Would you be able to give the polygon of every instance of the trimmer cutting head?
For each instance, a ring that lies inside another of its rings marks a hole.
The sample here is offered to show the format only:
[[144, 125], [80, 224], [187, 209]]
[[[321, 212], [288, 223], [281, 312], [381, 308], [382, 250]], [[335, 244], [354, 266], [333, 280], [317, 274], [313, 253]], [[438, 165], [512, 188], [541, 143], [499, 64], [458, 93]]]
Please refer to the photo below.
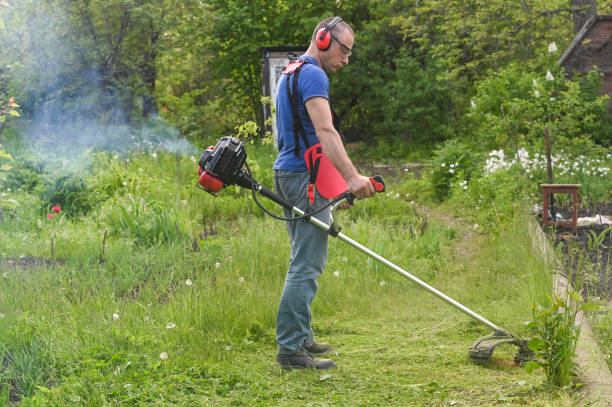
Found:
[[502, 344], [510, 344], [518, 346], [519, 349], [514, 358], [515, 363], [519, 364], [523, 364], [531, 360], [535, 360], [535, 354], [528, 346], [528, 342], [502, 329], [498, 329], [491, 335], [479, 339], [469, 348], [469, 356], [472, 361], [479, 364], [485, 364], [489, 362], [496, 347]]

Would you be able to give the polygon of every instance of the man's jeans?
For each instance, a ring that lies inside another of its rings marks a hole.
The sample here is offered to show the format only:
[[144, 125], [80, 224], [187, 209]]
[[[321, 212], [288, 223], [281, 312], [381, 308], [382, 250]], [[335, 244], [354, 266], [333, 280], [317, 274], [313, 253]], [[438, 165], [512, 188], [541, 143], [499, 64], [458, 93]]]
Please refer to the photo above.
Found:
[[[314, 341], [313, 333], [311, 327], [311, 305], [317, 290], [317, 278], [324, 270], [327, 258], [328, 238], [327, 232], [311, 223], [303, 220], [286, 222], [291, 242], [291, 249], [290, 262], [277, 315], [277, 333], [278, 353], [288, 355], [296, 353], [304, 344], [309, 345]], [[276, 191], [293, 205], [305, 211], [310, 207], [307, 196], [308, 173], [279, 170], [275, 170], [274, 178]], [[314, 216], [320, 220], [329, 224], [330, 212], [329, 207]], [[329, 202], [317, 193], [312, 210], [320, 208]], [[289, 210], [284, 208], [285, 217], [297, 216]]]

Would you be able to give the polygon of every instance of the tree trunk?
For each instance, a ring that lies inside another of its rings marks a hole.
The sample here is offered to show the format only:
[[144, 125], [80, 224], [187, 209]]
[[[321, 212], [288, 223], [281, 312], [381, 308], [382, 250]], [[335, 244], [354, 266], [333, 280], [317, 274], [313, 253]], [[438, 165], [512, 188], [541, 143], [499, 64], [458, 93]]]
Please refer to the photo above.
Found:
[[569, 0], [569, 4], [572, 11], [574, 26], [574, 33], [578, 33], [582, 28], [587, 21], [591, 18], [597, 14], [597, 4], [596, 0]]

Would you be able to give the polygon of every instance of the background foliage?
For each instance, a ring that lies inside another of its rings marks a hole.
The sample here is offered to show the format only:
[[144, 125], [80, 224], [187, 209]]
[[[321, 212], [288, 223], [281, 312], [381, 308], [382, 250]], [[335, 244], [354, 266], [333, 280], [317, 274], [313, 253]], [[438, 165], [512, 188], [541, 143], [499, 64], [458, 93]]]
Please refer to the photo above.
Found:
[[[191, 140], [201, 140], [229, 132], [246, 119], [261, 124], [261, 46], [307, 45], [317, 22], [331, 15], [340, 15], [353, 25], [356, 33], [355, 52], [350, 65], [340, 74], [332, 76], [332, 97], [340, 112], [349, 141], [360, 141], [380, 147], [380, 154], [402, 156], [448, 139], [482, 133], [483, 116], [494, 119], [492, 134], [487, 134], [487, 146], [513, 137], [524, 138], [532, 123], [523, 120], [524, 115], [541, 122], [565, 115], [574, 115], [557, 126], [570, 137], [590, 137], [597, 143], [606, 143], [610, 132], [610, 117], [602, 110], [595, 78], [588, 79], [589, 87], [580, 87], [580, 78], [570, 84], [555, 63], [574, 37], [574, 18], [586, 10], [567, 0], [427, 1], [317, 1], [277, 0], [221, 1], [98, 1], [68, 2], [50, 0], [25, 3], [8, 1], [0, 11], [0, 55], [4, 65], [0, 70], [0, 94], [15, 96], [28, 120], [54, 127], [69, 121], [86, 128], [93, 122], [133, 124], [157, 112]], [[542, 93], [559, 96], [552, 106], [544, 96], [534, 103], [530, 82], [538, 77]], [[597, 2], [598, 13], [610, 12], [612, 6], [608, 0]], [[542, 51], [553, 41], [561, 50], [551, 56]], [[548, 69], [557, 78], [551, 84], [541, 80]], [[475, 116], [470, 101], [478, 102]], [[546, 118], [538, 117], [546, 110]]]

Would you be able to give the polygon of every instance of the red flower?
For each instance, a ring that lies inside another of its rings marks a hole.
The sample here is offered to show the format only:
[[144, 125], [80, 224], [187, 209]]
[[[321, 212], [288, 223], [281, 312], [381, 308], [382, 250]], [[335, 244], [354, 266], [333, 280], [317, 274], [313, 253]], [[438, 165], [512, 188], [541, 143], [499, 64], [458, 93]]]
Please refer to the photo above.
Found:
[[55, 206], [54, 205], [53, 210], [56, 214], [60, 212], [61, 210], [60, 206]]
[[47, 216], [48, 219], [52, 219], [53, 218], [53, 214], [51, 213], [50, 212]]

